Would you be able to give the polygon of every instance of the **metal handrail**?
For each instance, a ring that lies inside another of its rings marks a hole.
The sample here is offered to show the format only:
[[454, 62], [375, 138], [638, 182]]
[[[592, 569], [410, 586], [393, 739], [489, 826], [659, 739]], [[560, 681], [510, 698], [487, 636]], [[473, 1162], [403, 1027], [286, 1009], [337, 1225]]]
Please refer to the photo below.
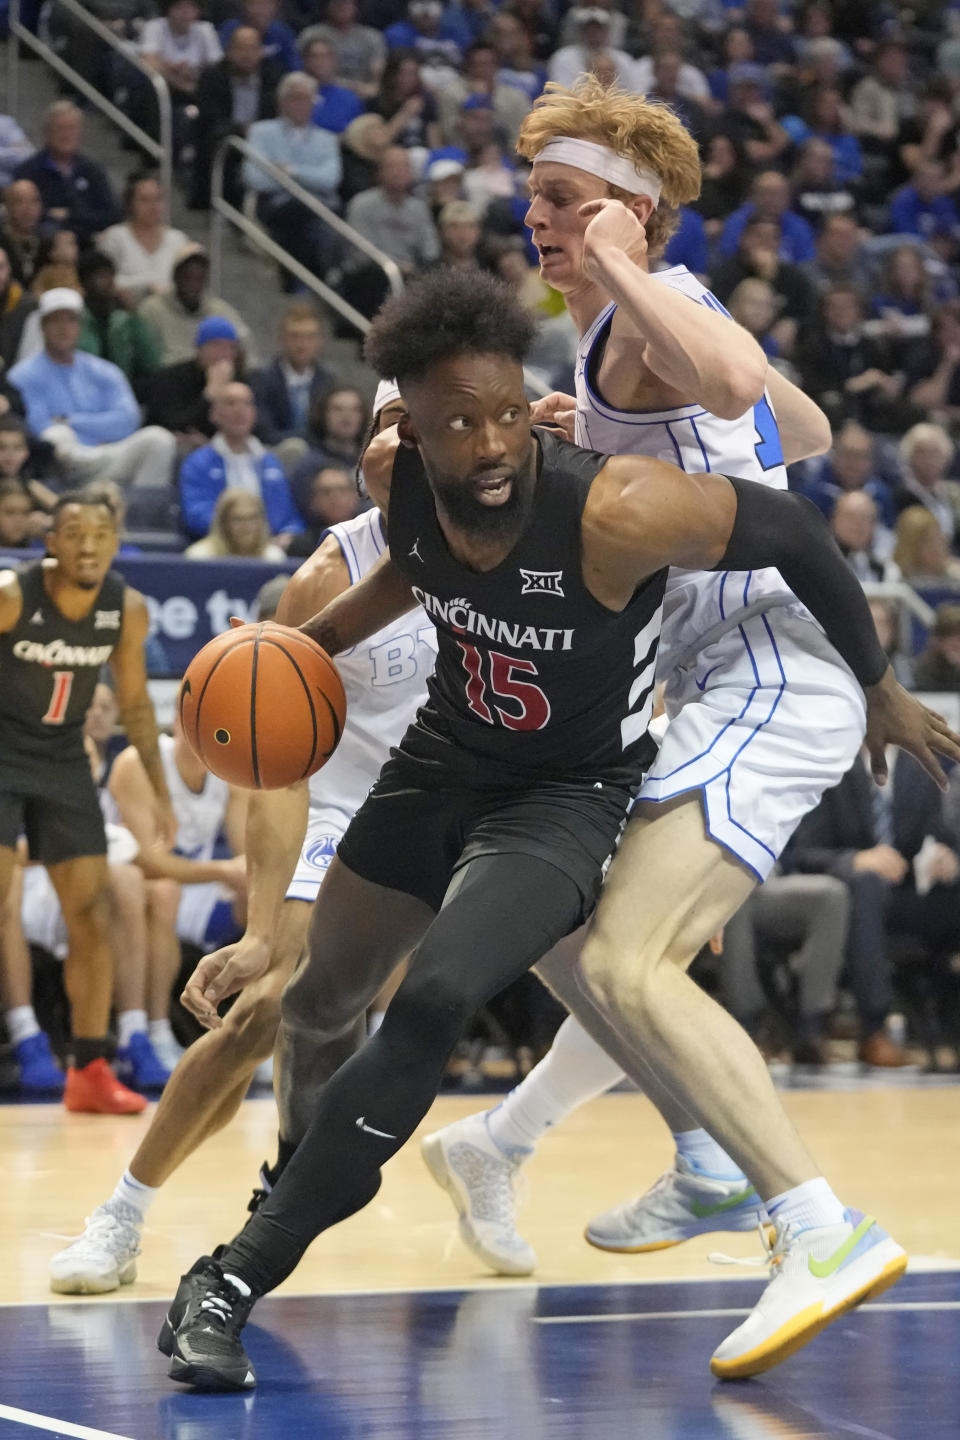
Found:
[[925, 627], [932, 625], [936, 613], [923, 599], [912, 586], [903, 581], [865, 581], [862, 587], [867, 597], [891, 601], [900, 605], [911, 614]]
[[210, 239], [211, 287], [214, 293], [220, 293], [221, 286], [224, 219], [229, 219], [251, 239], [311, 289], [363, 335], [369, 328], [370, 321], [274, 241], [266, 228], [229, 203], [223, 193], [224, 170], [228, 151], [233, 150], [262, 170], [293, 198], [299, 201], [344, 240], [365, 255], [384, 272], [392, 293], [399, 293], [403, 288], [403, 277], [396, 262], [349, 225], [331, 209], [279, 167], [258, 152], [239, 136], [229, 135], [222, 142], [215, 155], [212, 177], [211, 202], [212, 209]]
[[[294, 198], [300, 201], [341, 237], [372, 260], [384, 272], [393, 294], [399, 293], [404, 287], [403, 277], [396, 262], [272, 162], [256, 151], [242, 138], [229, 134], [215, 153], [211, 183], [210, 282], [212, 293], [222, 294], [222, 272], [224, 221], [229, 220], [268, 255], [289, 271], [363, 335], [369, 330], [371, 321], [275, 241], [266, 228], [227, 201], [223, 193], [224, 172], [227, 154], [231, 149], [253, 162]], [[549, 388], [536, 375], [525, 368], [525, 383], [539, 398], [549, 393]]]
[[157, 162], [165, 196], [165, 220], [169, 221], [173, 158], [172, 113], [169, 87], [165, 79], [142, 61], [132, 43], [122, 41], [105, 25], [75, 0], [54, 0], [107, 44], [150, 81], [156, 94], [159, 112], [159, 141], [153, 138], [103, 95], [83, 76], [57, 54], [55, 50], [23, 26], [20, 20], [20, 0], [10, 0], [9, 11], [8, 72], [8, 108], [11, 113], [17, 114], [21, 42], [64, 77], [109, 119], [134, 140]]

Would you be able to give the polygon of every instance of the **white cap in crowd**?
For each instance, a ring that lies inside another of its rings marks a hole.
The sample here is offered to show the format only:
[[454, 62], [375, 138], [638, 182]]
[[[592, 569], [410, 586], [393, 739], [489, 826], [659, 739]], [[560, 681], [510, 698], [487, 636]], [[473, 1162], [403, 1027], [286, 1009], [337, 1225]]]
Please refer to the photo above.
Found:
[[42, 319], [58, 311], [69, 311], [78, 314], [82, 311], [84, 302], [81, 294], [69, 287], [56, 287], [44, 292], [39, 299], [39, 315]]

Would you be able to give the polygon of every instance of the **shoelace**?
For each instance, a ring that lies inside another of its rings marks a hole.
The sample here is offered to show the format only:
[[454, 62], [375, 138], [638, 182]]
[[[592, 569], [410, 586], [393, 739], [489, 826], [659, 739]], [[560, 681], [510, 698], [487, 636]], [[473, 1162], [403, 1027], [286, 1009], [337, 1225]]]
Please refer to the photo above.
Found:
[[732, 1265], [753, 1268], [768, 1267], [772, 1276], [776, 1274], [790, 1250], [798, 1232], [792, 1223], [779, 1224], [773, 1221], [774, 1239], [772, 1244], [768, 1238], [769, 1222], [761, 1218], [758, 1222], [757, 1227], [765, 1254], [761, 1257], [733, 1257], [721, 1252], [709, 1252], [708, 1259], [711, 1263], [722, 1265]]
[[234, 1287], [224, 1280], [210, 1288], [200, 1304], [200, 1310], [208, 1312], [210, 1317], [219, 1323], [219, 1328], [224, 1329], [233, 1319], [234, 1306], [241, 1297]]
[[79, 1249], [97, 1243], [107, 1243], [112, 1245], [117, 1242], [130, 1250], [134, 1256], [140, 1253], [139, 1232], [137, 1227], [106, 1210], [87, 1218], [85, 1232], [72, 1243]]

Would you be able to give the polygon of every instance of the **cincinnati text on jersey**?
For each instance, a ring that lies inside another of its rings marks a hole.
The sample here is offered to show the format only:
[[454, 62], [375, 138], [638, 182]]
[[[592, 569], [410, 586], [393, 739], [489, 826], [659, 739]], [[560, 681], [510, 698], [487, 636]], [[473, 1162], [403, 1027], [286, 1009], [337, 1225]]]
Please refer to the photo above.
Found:
[[101, 646], [70, 646], [61, 639], [55, 639], [46, 643], [21, 639], [12, 647], [15, 658], [45, 666], [89, 667], [104, 665], [110, 658], [115, 648], [113, 644]]
[[570, 651], [573, 647], [574, 629], [536, 627], [529, 625], [515, 624], [483, 615], [474, 610], [466, 599], [442, 600], [414, 585], [411, 591], [429, 616], [458, 633], [469, 634], [518, 649], [526, 647], [539, 651]]

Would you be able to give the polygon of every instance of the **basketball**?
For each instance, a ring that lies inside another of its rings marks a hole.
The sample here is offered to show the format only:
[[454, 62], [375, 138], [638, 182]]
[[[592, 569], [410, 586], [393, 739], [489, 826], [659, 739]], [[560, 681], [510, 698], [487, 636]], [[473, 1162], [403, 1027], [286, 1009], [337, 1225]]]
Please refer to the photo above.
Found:
[[187, 741], [211, 773], [230, 784], [249, 789], [280, 789], [310, 776], [329, 760], [341, 737], [346, 713], [345, 692], [337, 668], [322, 648], [299, 631], [271, 622], [241, 625], [213, 638], [192, 660], [183, 678], [178, 699], [179, 718]]

